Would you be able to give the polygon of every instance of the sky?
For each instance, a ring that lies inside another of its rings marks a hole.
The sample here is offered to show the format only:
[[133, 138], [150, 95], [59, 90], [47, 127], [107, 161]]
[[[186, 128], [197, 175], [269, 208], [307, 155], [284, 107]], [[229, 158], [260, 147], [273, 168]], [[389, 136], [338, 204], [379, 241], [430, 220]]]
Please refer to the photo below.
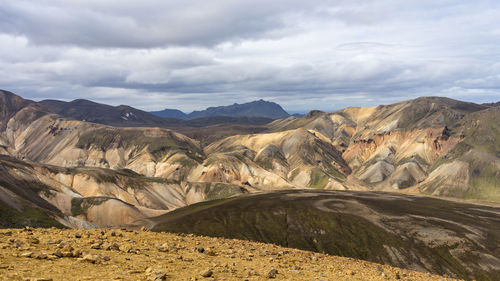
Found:
[[121, 0], [0, 0], [0, 88], [34, 100], [51, 99], [70, 100], [81, 98], [114, 105], [126, 104], [145, 110], [176, 108], [188, 112], [213, 106], [247, 102], [262, 99], [279, 103], [289, 112], [306, 112], [312, 109], [331, 111], [350, 106], [371, 106], [391, 103], [423, 96], [443, 96], [478, 103], [500, 101], [500, 1], [496, 0], [307, 0], [182, 0], [143, 0], [139, 1]]

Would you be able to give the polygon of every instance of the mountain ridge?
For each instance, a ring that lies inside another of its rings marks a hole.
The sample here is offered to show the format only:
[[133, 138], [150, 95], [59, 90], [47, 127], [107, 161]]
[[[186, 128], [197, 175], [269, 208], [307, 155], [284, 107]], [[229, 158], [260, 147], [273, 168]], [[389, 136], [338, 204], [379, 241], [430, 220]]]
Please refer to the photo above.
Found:
[[220, 116], [241, 117], [255, 117], [273, 119], [278, 119], [290, 116], [278, 103], [261, 100], [258, 100], [241, 104], [235, 103], [234, 104], [225, 106], [209, 107], [204, 110], [194, 111], [188, 114], [178, 110], [172, 109], [165, 109], [161, 111], [152, 111], [151, 113], [157, 116], [166, 117], [176, 117], [187, 120], [201, 118]]

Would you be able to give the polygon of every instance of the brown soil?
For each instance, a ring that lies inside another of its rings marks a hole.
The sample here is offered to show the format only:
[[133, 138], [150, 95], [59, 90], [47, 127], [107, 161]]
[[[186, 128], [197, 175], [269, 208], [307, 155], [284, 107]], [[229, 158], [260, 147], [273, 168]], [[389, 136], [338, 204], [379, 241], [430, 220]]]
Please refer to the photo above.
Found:
[[28, 229], [5, 229], [0, 231], [0, 280], [184, 280], [265, 280], [269, 279], [286, 280], [453, 280], [444, 277], [406, 270], [348, 258], [327, 255], [280, 247], [275, 245], [237, 240], [139, 231], [103, 229], [82, 230]]

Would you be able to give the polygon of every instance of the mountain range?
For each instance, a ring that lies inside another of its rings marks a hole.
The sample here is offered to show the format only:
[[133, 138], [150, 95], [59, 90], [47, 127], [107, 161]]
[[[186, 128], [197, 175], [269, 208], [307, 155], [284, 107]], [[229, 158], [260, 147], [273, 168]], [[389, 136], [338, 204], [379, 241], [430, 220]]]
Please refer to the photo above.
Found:
[[257, 117], [271, 119], [278, 119], [290, 116], [280, 105], [272, 102], [265, 101], [261, 99], [261, 100], [251, 102], [242, 104], [235, 103], [232, 105], [227, 106], [209, 107], [207, 109], [200, 111], [194, 111], [188, 114], [175, 109], [165, 109], [161, 111], [152, 111], [151, 113], [156, 116], [168, 118], [192, 119], [219, 116], [244, 117]]
[[[500, 108], [497, 103], [477, 104], [438, 97], [423, 97], [393, 104], [362, 108], [352, 107], [333, 112], [312, 111], [302, 117], [287, 116], [281, 119], [254, 117], [212, 116], [190, 120], [162, 118], [127, 106], [112, 107], [81, 100], [70, 102], [47, 101], [37, 102], [27, 100], [7, 91], [0, 91], [0, 221], [3, 226], [120, 227], [125, 225], [163, 230], [258, 240], [354, 257], [463, 278], [499, 281], [500, 263], [500, 241], [497, 235], [500, 193]], [[371, 234], [340, 246], [321, 240], [321, 233], [337, 233], [340, 237], [359, 233], [368, 228]], [[234, 202], [241, 206], [261, 201], [270, 202], [263, 213], [250, 215], [227, 204]], [[285, 227], [292, 227], [311, 234], [306, 242], [291, 236], [282, 237], [283, 228], [273, 222], [285, 219]], [[207, 207], [214, 214], [209, 217], [226, 223], [223, 232], [209, 219], [189, 224], [180, 223], [203, 217], [198, 211]], [[422, 195], [478, 202], [484, 207], [430, 198], [416, 199], [406, 194]], [[317, 194], [307, 193], [304, 200], [291, 201], [286, 198], [305, 197], [291, 190], [316, 189]], [[374, 192], [385, 205], [379, 206], [364, 200]], [[375, 249], [366, 248], [366, 241], [374, 240], [384, 247]], [[339, 212], [349, 212], [354, 222], [342, 221]], [[407, 255], [413, 256], [422, 263], [402, 258]], [[254, 198], [253, 193], [264, 193]], [[402, 247], [409, 241], [414, 244]]]

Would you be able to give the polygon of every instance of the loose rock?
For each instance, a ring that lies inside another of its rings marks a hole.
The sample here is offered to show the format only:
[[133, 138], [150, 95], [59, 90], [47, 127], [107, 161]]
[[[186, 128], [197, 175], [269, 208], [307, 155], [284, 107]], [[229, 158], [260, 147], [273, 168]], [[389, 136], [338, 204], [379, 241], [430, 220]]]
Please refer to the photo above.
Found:
[[272, 279], [276, 278], [277, 274], [278, 274], [278, 270], [273, 268], [274, 269], [272, 269], [268, 272], [267, 277]]
[[213, 271], [211, 269], [207, 269], [207, 270], [201, 273], [200, 275], [203, 277], [211, 277], [213, 275]]

